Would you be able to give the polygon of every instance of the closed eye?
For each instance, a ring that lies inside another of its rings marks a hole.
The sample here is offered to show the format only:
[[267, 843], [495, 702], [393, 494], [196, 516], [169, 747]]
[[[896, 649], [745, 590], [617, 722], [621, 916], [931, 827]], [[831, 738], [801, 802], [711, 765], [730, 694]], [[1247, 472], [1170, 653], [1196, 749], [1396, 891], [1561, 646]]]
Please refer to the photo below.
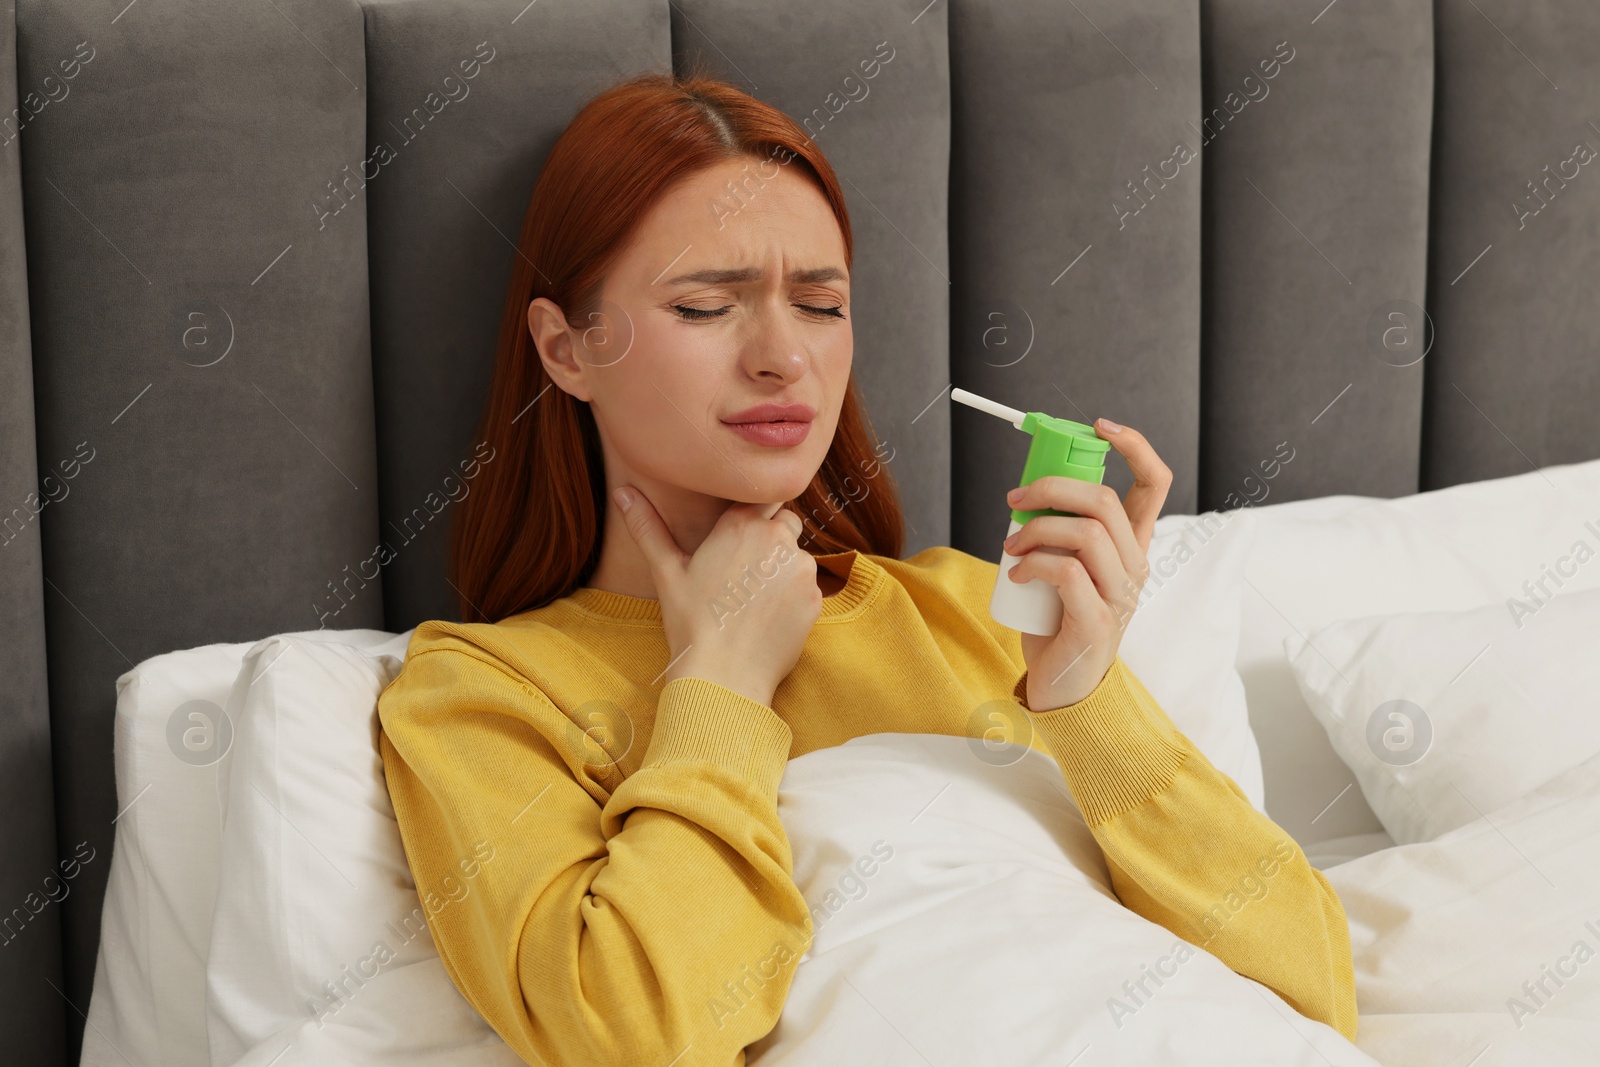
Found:
[[674, 304], [672, 307], [679, 312], [687, 320], [698, 320], [718, 317], [726, 313], [732, 305], [728, 305], [715, 309], [698, 309]]
[[[720, 317], [725, 314], [733, 305], [727, 305], [713, 309], [702, 309], [673, 304], [672, 307], [686, 320], [699, 321]], [[843, 319], [842, 305], [827, 307], [819, 307], [801, 304], [794, 305], [810, 313], [834, 318]]]
[[801, 304], [803, 305], [795, 305], [805, 310], [817, 314], [843, 319], [842, 305], [830, 307], [815, 307]]

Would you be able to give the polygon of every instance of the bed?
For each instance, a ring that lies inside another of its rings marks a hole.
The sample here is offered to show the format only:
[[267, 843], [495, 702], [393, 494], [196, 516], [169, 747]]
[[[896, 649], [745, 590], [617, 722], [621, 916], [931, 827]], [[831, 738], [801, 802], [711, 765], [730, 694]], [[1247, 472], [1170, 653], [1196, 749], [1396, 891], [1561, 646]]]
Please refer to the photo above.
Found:
[[[776, 1029], [747, 1051], [749, 1064], [1053, 1062], [1069, 1051], [1101, 1063], [1584, 1064], [1600, 1039], [1600, 986], [1581, 980], [1600, 933], [1600, 664], [1584, 652], [1600, 629], [1600, 568], [1578, 574], [1525, 620], [1494, 596], [1541, 560], [1559, 559], [1570, 531], [1599, 544], [1600, 460], [1390, 499], [1338, 496], [1160, 519], [1149, 553], [1157, 580], [1124, 637], [1123, 656], [1186, 734], [1264, 811], [1263, 758], [1249, 720], [1266, 716], [1319, 729], [1327, 751], [1298, 750], [1303, 799], [1321, 803], [1302, 834], [1308, 858], [1330, 878], [1349, 917], [1361, 1019], [1355, 1043], [1118, 903], [1102, 857], [1053, 760], [1021, 738], [878, 733], [790, 760], [778, 801], [814, 926]], [[117, 766], [119, 821], [83, 1063], [266, 1064], [291, 1056], [302, 1062], [518, 1063], [517, 1057], [455, 991], [428, 934], [427, 918], [464, 898], [495, 852], [491, 844], [465, 861], [455, 885], [417, 887], [410, 877], [377, 751], [377, 696], [404, 663], [410, 632], [321, 629], [162, 653], [118, 679]], [[1341, 803], [1379, 819], [1379, 830], [1313, 839]], [[1271, 891], [1269, 876], [1227, 905], [1230, 914]], [[1269, 699], [1274, 674], [1299, 695]], [[719, 1011], [737, 1012], [738, 993], [719, 993]]]
[[[445, 529], [486, 386], [513, 233], [544, 154], [580, 102], [626, 73], [700, 63], [802, 120], [843, 177], [855, 233], [856, 375], [907, 506], [909, 553], [941, 543], [991, 558], [1005, 518], [988, 506], [1021, 468], [1023, 440], [947, 399], [951, 382], [1014, 406], [1084, 420], [1103, 414], [1145, 431], [1176, 475], [1160, 536], [1203, 545], [1140, 610], [1139, 677], [1334, 881], [1352, 919], [1363, 1030], [1354, 1048], [1292, 1017], [1265, 991], [1186, 964], [1147, 1006], [1117, 991], [1173, 947], [1142, 941], [1103, 989], [1086, 969], [1056, 993], [1083, 1010], [1040, 1030], [1029, 1001], [1000, 995], [979, 1055], [896, 989], [889, 939], [917, 928], [894, 884], [911, 841], [830, 922], [759, 1062], [826, 1062], [846, 1040], [864, 1062], [1027, 1062], [1032, 1040], [1081, 1065], [1149, 1054], [1134, 1031], [1182, 1062], [1207, 1062], [1195, 1030], [1226, 1006], [1182, 996], [1185, 982], [1232, 1003], [1264, 1062], [1572, 1063], [1596, 1043], [1594, 858], [1583, 649], [1600, 527], [1596, 277], [1600, 205], [1586, 187], [1598, 13], [1579, 2], [1249, 4], [825, 2], [802, 11], [748, 0], [593, 0], [583, 5], [455, 0], [317, 0], [275, 5], [88, 5], [36, 0], [0, 19], [0, 138], [0, 549], [7, 709], [0, 728], [0, 1023], [16, 1063], [270, 1063], [294, 1032], [306, 1063], [378, 1060], [415, 1036], [417, 1062], [513, 1062], [457, 997], [417, 1001], [440, 977], [382, 828], [384, 796], [359, 760], [321, 768], [343, 787], [347, 819], [276, 824], [285, 891], [381, 886], [387, 897], [344, 900], [394, 928], [358, 947], [333, 939], [294, 898], [242, 897], [228, 878], [269, 864], [244, 831], [288, 783], [233, 775], [275, 749], [230, 700], [335, 691], [350, 702], [341, 743], [360, 749], [365, 693], [398, 666], [393, 643], [423, 619], [455, 616], [442, 565]], [[833, 839], [815, 788], [874, 758], [938, 762], [960, 754], [882, 736], [795, 761], [790, 799], [806, 894], [826, 895], [877, 840]], [[1085, 908], [1105, 904], [1064, 796], [1008, 789], [1051, 769], [1017, 759], [1031, 777], [968, 783], [998, 819], [1031, 810], [1053, 869]], [[342, 874], [306, 847], [319, 831], [369, 828]], [[336, 1012], [308, 1008], [302, 980], [349, 991]], [[1443, 695], [1475, 729], [1416, 713]], [[1523, 733], [1512, 727], [1555, 705], [1571, 716]], [[250, 957], [296, 929], [295, 951]], [[954, 831], [932, 808], [914, 829]]]

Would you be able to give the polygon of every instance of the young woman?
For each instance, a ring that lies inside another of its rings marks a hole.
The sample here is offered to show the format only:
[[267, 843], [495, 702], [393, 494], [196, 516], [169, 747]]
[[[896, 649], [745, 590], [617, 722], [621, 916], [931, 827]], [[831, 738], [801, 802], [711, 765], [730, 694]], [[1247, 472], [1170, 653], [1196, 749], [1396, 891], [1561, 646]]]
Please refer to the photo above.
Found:
[[[589, 101], [556, 143], [532, 192], [511, 280], [481, 439], [494, 447], [453, 518], [451, 571], [464, 621], [418, 625], [402, 671], [379, 699], [381, 753], [402, 837], [438, 950], [455, 985], [519, 1055], [534, 1065], [732, 1065], [775, 1026], [812, 925], [775, 804], [787, 760], [873, 732], [985, 733], [998, 707], [1014, 738], [1053, 756], [1103, 851], [1121, 902], [1277, 991], [1298, 1010], [1354, 1038], [1357, 1018], [1347, 921], [1335, 892], [1294, 843], [1181, 734], [1116, 652], [1148, 570], [1145, 555], [1171, 474], [1140, 433], [1103, 420], [1097, 425], [1138, 475], [1125, 503], [1106, 487], [1044, 477], [1009, 502], [1077, 514], [1033, 519], [1015, 538], [1012, 581], [1046, 580], [1060, 590], [1065, 620], [1054, 638], [1018, 634], [987, 615], [996, 565], [944, 546], [901, 560], [901, 516], [881, 445], [871, 433], [852, 378], [851, 229], [834, 171], [802, 129], [779, 111], [717, 80], [649, 75], [620, 84]], [[730, 1011], [726, 989], [760, 961], [765, 968]]]

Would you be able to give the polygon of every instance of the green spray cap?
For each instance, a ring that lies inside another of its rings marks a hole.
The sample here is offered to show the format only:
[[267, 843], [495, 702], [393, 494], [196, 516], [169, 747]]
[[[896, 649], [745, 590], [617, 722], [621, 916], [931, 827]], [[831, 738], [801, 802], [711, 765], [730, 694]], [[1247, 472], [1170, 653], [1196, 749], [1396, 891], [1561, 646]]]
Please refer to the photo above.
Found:
[[[952, 390], [952, 399], [1006, 420], [1032, 437], [1020, 484], [1024, 486], [1045, 475], [1065, 476], [1099, 484], [1103, 482], [1106, 456], [1111, 443], [1098, 436], [1092, 426], [1038, 412], [1021, 412], [958, 388]], [[1020, 525], [1039, 515], [1070, 515], [1074, 513], [1044, 509], [1024, 510], [1012, 509], [1012, 516]]]

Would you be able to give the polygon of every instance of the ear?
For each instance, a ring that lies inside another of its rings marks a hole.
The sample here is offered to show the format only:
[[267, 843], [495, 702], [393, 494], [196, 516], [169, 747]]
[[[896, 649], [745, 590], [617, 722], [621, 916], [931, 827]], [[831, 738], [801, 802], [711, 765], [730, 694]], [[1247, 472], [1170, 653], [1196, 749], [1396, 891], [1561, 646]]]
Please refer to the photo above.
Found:
[[590, 401], [594, 394], [585, 377], [586, 366], [577, 356], [575, 331], [569, 326], [561, 308], [548, 298], [540, 297], [530, 302], [527, 314], [528, 328], [537, 353], [548, 375], [557, 386], [580, 400]]

